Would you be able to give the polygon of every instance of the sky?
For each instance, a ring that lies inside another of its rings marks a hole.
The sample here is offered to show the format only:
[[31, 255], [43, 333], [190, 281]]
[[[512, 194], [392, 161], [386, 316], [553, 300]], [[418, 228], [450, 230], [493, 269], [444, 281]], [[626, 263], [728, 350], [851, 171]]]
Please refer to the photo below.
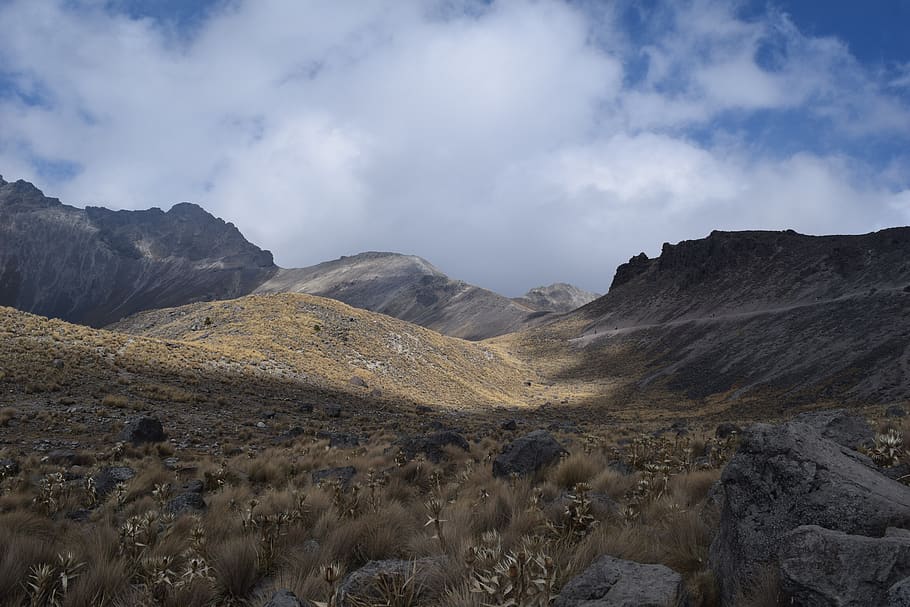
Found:
[[421, 255], [451, 276], [513, 296], [539, 285], [562, 281], [605, 293], [617, 265], [640, 252], [658, 256], [662, 243], [707, 236], [712, 230], [791, 229], [810, 234], [863, 233], [910, 221], [910, 0], [747, 1], [571, 0], [365, 0], [354, 2], [289, 0], [0, 0], [0, 172], [6, 180], [25, 179], [70, 205], [138, 209], [190, 201], [237, 225], [249, 240], [272, 251], [282, 267], [300, 267], [370, 249]]

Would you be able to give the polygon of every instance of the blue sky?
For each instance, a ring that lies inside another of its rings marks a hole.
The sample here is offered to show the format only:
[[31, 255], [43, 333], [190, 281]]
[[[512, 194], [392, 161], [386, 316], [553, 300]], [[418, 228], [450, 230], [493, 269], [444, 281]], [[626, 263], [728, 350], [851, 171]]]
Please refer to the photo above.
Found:
[[713, 229], [794, 229], [807, 233], [859, 233], [910, 222], [910, 1], [714, 1], [476, 0], [325, 2], [286, 0], [0, 0], [0, 23], [14, 23], [0, 40], [0, 175], [27, 179], [70, 204], [132, 209], [194, 201], [236, 225], [285, 266], [302, 266], [364, 250], [392, 250], [422, 255], [451, 275], [513, 295], [539, 284], [565, 280], [599, 292], [608, 288], [615, 266], [640, 251], [658, 254], [662, 243], [705, 236]]

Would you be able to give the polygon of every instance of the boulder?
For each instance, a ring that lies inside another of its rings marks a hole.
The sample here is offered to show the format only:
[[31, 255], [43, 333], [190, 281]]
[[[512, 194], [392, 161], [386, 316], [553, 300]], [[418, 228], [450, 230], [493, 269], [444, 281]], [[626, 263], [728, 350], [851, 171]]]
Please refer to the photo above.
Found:
[[100, 470], [92, 477], [94, 484], [96, 494], [99, 500], [104, 498], [114, 491], [118, 484], [127, 482], [135, 476], [135, 472], [132, 468], [123, 466], [105, 467]]
[[304, 607], [304, 603], [292, 592], [286, 589], [282, 589], [274, 593], [264, 607]]
[[78, 456], [74, 450], [62, 448], [60, 449], [55, 449], [51, 451], [45, 456], [47, 461], [50, 463], [58, 465], [73, 465], [75, 462]]
[[176, 516], [186, 513], [190, 514], [206, 510], [206, 504], [200, 493], [193, 492], [189, 492], [178, 495], [166, 503], [166, 511], [170, 514]]
[[783, 538], [780, 554], [780, 579], [781, 589], [789, 604], [810, 607], [863, 607], [871, 605], [887, 605], [889, 588], [910, 576], [910, 537], [895, 535], [878, 538], [854, 535], [810, 525], [796, 528]]
[[0, 478], [17, 475], [20, 471], [20, 466], [17, 460], [6, 458], [8, 459], [0, 459]]
[[367, 388], [368, 386], [367, 382], [362, 378], [358, 376], [352, 376], [349, 381], [349, 384], [358, 387]]
[[866, 447], [874, 445], [874, 431], [864, 418], [843, 409], [837, 409], [804, 413], [796, 417], [793, 421], [806, 424], [813, 427], [825, 438], [833, 441], [841, 445], [855, 450], [862, 446]]
[[662, 564], [644, 564], [618, 559], [605, 554], [599, 558], [581, 574], [568, 582], [563, 588], [553, 603], [553, 607], [666, 607], [678, 604], [683, 597], [682, 576]]
[[887, 607], [910, 607], [910, 577], [907, 577], [891, 586], [887, 594]]
[[505, 431], [513, 431], [517, 430], [517, 421], [514, 419], [509, 419], [511, 420], [504, 421], [500, 426], [501, 429]]
[[513, 474], [524, 475], [529, 475], [557, 462], [567, 451], [550, 433], [544, 430], [538, 430], [517, 439], [504, 447], [499, 456], [493, 461], [493, 474], [497, 477], [508, 477]]
[[749, 585], [764, 568], [775, 565], [781, 538], [790, 531], [802, 525], [816, 525], [846, 533], [880, 537], [889, 526], [910, 526], [910, 489], [876, 472], [867, 457], [823, 437], [815, 427], [795, 421], [779, 426], [757, 424], [744, 433], [738, 451], [725, 468], [721, 477], [723, 495], [719, 529], [710, 547], [710, 565], [720, 585], [724, 605], [731, 605], [742, 584]]
[[340, 418], [342, 409], [340, 405], [334, 404], [326, 404], [322, 406], [322, 410], [325, 416], [331, 418]]
[[906, 416], [906, 410], [899, 405], [892, 405], [887, 407], [885, 411], [885, 417], [894, 417], [898, 418]]
[[[337, 607], [354, 607], [362, 605], [385, 605], [390, 600], [406, 598], [400, 592], [395, 593], [394, 589], [401, 588], [410, 578], [406, 591], [414, 593], [413, 601], [405, 604], [436, 604], [444, 589], [444, 582], [446, 575], [444, 558], [430, 557], [410, 561], [398, 560], [371, 561], [362, 567], [345, 576], [338, 588], [335, 599]], [[395, 596], [388, 596], [383, 587], [392, 592]]]
[[147, 443], [161, 442], [167, 439], [160, 421], [153, 417], [147, 416], [143, 416], [132, 419], [128, 422], [118, 436], [118, 440], [136, 445]]
[[343, 467], [338, 467], [323, 469], [312, 472], [311, 478], [314, 485], [319, 485], [325, 482], [338, 481], [345, 490], [349, 486], [357, 471], [353, 466], [345, 466]]
[[450, 446], [469, 451], [469, 444], [463, 436], [453, 431], [442, 431], [424, 436], [416, 437], [408, 437], [397, 441], [401, 451], [408, 459], [412, 459], [419, 453], [425, 455], [431, 462], [438, 463], [446, 456], [445, 448]]

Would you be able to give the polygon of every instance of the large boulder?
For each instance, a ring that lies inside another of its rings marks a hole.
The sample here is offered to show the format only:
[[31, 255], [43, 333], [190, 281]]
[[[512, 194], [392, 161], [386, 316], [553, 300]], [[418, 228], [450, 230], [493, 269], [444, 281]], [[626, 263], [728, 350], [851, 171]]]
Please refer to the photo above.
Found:
[[196, 492], [188, 492], [180, 494], [168, 501], [165, 508], [167, 513], [175, 516], [179, 516], [185, 514], [193, 514], [201, 512], [205, 510], [207, 506], [201, 494]]
[[553, 607], [667, 607], [676, 605], [681, 601], [683, 592], [682, 576], [664, 565], [652, 564], [642, 564], [605, 555], [599, 558], [581, 574], [568, 582], [553, 603]]
[[430, 604], [437, 604], [445, 587], [445, 560], [437, 556], [409, 561], [397, 560], [371, 561], [362, 567], [345, 576], [338, 588], [335, 599], [337, 607], [357, 607], [361, 605], [383, 605], [394, 599], [404, 600], [406, 593], [413, 593], [411, 602], [406, 603], [415, 605]]
[[125, 483], [134, 478], [136, 473], [132, 468], [124, 466], [116, 466], [112, 467], [105, 467], [98, 471], [92, 478], [94, 484], [96, 496], [102, 500], [114, 491], [118, 484]]
[[401, 452], [409, 459], [413, 459], [419, 452], [435, 463], [439, 463], [446, 456], [445, 449], [451, 446], [465, 451], [469, 451], [469, 444], [463, 436], [453, 431], [441, 431], [424, 436], [403, 438], [398, 442]]
[[305, 607], [302, 601], [292, 592], [286, 589], [282, 589], [274, 593], [264, 607]]
[[794, 418], [794, 422], [806, 424], [814, 428], [825, 438], [854, 450], [860, 447], [867, 447], [874, 444], [874, 431], [864, 417], [858, 415], [843, 409], [836, 409], [803, 413]]
[[725, 468], [721, 477], [723, 496], [719, 530], [710, 548], [710, 565], [720, 585], [724, 605], [731, 605], [742, 586], [751, 584], [763, 569], [776, 566], [780, 541], [785, 534], [802, 525], [816, 525], [845, 533], [881, 537], [889, 526], [904, 527], [910, 524], [910, 489], [876, 472], [867, 457], [825, 438], [812, 426], [795, 421], [779, 426], [757, 424], [744, 433], [738, 451]]
[[890, 535], [880, 538], [852, 535], [815, 526], [801, 526], [787, 534], [783, 540], [780, 555], [780, 577], [781, 589], [789, 604], [810, 607], [861, 607], [887, 604], [889, 589], [898, 582], [910, 576], [910, 536]]
[[538, 430], [517, 439], [510, 444], [504, 447], [501, 453], [493, 462], [493, 474], [497, 477], [508, 477], [513, 474], [522, 475], [532, 474], [558, 461], [567, 451], [550, 433], [544, 430]]
[[161, 442], [167, 439], [160, 421], [154, 417], [146, 416], [131, 419], [124, 427], [118, 437], [118, 440], [136, 445], [147, 443]]
[[338, 482], [346, 490], [357, 473], [356, 467], [350, 466], [343, 466], [324, 469], [313, 471], [311, 475], [313, 485], [319, 485], [329, 482]]
[[910, 576], [894, 584], [889, 590], [887, 596], [888, 600], [886, 604], [889, 607], [910, 607]]

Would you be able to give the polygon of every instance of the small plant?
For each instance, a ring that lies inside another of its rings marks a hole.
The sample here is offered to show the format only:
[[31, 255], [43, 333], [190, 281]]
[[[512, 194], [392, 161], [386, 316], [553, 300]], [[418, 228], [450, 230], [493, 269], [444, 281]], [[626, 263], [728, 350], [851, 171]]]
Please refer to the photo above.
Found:
[[884, 467], [892, 467], [898, 464], [901, 458], [906, 452], [903, 447], [903, 439], [900, 433], [893, 429], [889, 429], [886, 433], [878, 434], [875, 438], [875, 444], [868, 452], [870, 457], [876, 465]]
[[445, 537], [443, 533], [443, 524], [446, 520], [441, 518], [444, 507], [444, 502], [439, 496], [433, 496], [425, 502], [425, 507], [427, 511], [428, 520], [424, 526], [428, 526], [432, 525], [435, 531], [433, 538], [438, 540], [444, 552], [446, 549], [446, 544]]
[[338, 562], [334, 562], [320, 567], [320, 573], [323, 581], [329, 587], [328, 600], [324, 602], [312, 601], [317, 607], [336, 607], [336, 598], [338, 587], [344, 574], [344, 565]]
[[61, 472], [47, 474], [40, 483], [38, 493], [33, 501], [48, 515], [54, 515], [62, 509], [69, 491], [64, 475]]
[[507, 553], [490, 569], [475, 569], [472, 591], [483, 595], [485, 605], [524, 607], [548, 607], [552, 600], [555, 588], [557, 571], [554, 561], [543, 552], [533, 552], [523, 549], [517, 553]]
[[30, 597], [29, 606], [34, 607], [61, 607], [73, 581], [79, 574], [79, 570], [84, 567], [84, 563], [79, 562], [73, 553], [67, 552], [57, 556], [57, 562], [56, 566], [49, 564], [36, 565], [31, 568], [28, 581], [26, 585]]

